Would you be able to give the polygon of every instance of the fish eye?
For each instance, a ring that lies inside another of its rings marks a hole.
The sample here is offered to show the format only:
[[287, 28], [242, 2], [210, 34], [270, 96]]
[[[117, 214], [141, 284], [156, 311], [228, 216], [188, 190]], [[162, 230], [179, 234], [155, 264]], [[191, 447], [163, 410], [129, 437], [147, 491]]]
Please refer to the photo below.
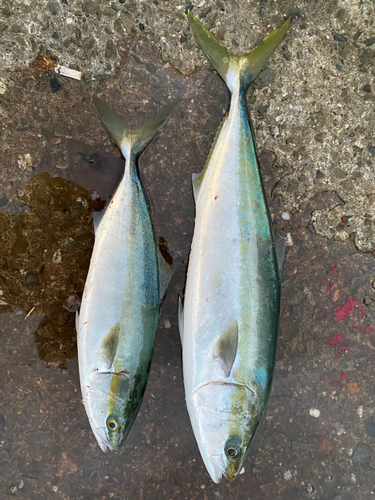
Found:
[[229, 458], [233, 459], [237, 457], [239, 453], [239, 449], [233, 446], [228, 446], [226, 449], [226, 454], [227, 454]]
[[118, 424], [117, 420], [113, 417], [109, 417], [107, 420], [107, 426], [110, 431], [114, 431], [117, 430], [118, 426]]

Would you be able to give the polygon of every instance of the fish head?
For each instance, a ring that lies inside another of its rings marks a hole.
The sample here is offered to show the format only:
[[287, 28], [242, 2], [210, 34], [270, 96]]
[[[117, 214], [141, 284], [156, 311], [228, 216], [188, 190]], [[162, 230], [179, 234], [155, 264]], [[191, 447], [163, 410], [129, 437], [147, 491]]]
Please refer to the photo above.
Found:
[[211, 477], [215, 483], [220, 483], [223, 475], [231, 482], [240, 473], [247, 455], [250, 443], [260, 422], [258, 406], [258, 399], [256, 393], [244, 385], [229, 383], [210, 383], [201, 387], [193, 393], [188, 405], [189, 413], [194, 433], [205, 465]]
[[134, 421], [142, 400], [143, 391], [137, 378], [127, 378], [126, 374], [112, 373], [96, 373], [88, 382], [82, 392], [84, 393], [84, 403], [91, 427], [99, 445], [104, 452], [119, 450], [126, 438]]

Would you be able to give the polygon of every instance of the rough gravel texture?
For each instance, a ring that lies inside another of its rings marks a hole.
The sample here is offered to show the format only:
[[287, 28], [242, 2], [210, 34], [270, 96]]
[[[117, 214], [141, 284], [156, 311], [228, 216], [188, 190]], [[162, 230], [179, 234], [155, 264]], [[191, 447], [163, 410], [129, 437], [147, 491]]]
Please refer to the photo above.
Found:
[[[369, 500], [375, 495], [374, 404], [375, 296], [375, 185], [375, 120], [374, 116], [375, 4], [371, 0], [258, 1], [202, 1], [196, 4], [178, 1], [3, 1], [0, 10], [0, 313], [0, 498], [18, 497], [30, 500], [104, 500], [214, 499], [289, 500], [309, 497], [325, 500]], [[293, 19], [287, 36], [248, 92], [248, 106], [253, 122], [266, 192], [276, 228], [288, 239], [281, 302], [280, 330], [274, 383], [265, 419], [253, 444], [242, 475], [230, 484], [215, 485], [207, 476], [190, 427], [184, 400], [177, 318], [177, 294], [182, 294], [194, 220], [190, 174], [200, 171], [231, 99], [227, 90], [194, 41], [184, 13], [189, 7], [231, 50], [242, 51], [252, 47], [288, 15]], [[73, 313], [79, 304], [93, 246], [92, 211], [101, 209], [121, 177], [124, 161], [99, 120], [91, 100], [92, 92], [101, 93], [126, 121], [139, 124], [170, 99], [180, 98], [179, 106], [164, 129], [139, 158], [139, 166], [149, 199], [157, 238], [173, 260], [174, 275], [163, 308], [148, 387], [140, 413], [121, 452], [105, 456], [94, 441], [80, 400]], [[68, 79], [52, 72], [57, 64], [83, 72], [82, 81]]]

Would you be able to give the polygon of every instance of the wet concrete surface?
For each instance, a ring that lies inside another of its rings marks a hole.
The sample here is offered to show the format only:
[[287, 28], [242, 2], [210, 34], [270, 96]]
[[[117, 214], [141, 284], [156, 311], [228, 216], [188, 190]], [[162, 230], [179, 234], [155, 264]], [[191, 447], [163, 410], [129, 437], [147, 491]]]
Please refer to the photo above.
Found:
[[[6, 90], [0, 97], [1, 126], [0, 257], [0, 378], [0, 498], [102, 500], [217, 499], [285, 500], [310, 497], [325, 500], [366, 500], [374, 497], [374, 435], [375, 265], [373, 255], [373, 90], [373, 2], [336, 2], [323, 6], [315, 2], [302, 8], [280, 1], [278, 16], [275, 3], [251, 4], [255, 17], [248, 38], [242, 20], [236, 32], [235, 17], [245, 12], [248, 4], [225, 5], [203, 3], [196, 11], [231, 48], [246, 49], [262, 37], [268, 23], [281, 24], [280, 13], [294, 7], [294, 22], [286, 40], [247, 96], [256, 134], [264, 182], [275, 226], [288, 240], [282, 288], [280, 326], [275, 376], [267, 413], [245, 464], [245, 471], [232, 483], [214, 484], [204, 469], [186, 412], [182, 380], [180, 344], [177, 325], [177, 295], [182, 293], [193, 227], [194, 210], [190, 174], [201, 171], [217, 129], [228, 108], [229, 95], [218, 75], [205, 69], [182, 15], [176, 18], [190, 45], [191, 58], [165, 46], [160, 24], [180, 3], [139, 4], [139, 8], [164, 10], [141, 31], [137, 8], [120, 19], [133, 25], [116, 50], [115, 61], [106, 77], [73, 81], [29, 65], [40, 50], [25, 36], [28, 60], [5, 71]], [[93, 240], [92, 211], [102, 208], [121, 177], [124, 161], [98, 118], [91, 100], [91, 91], [99, 92], [126, 121], [139, 123], [171, 99], [181, 99], [168, 124], [140, 157], [139, 167], [148, 196], [157, 239], [167, 245], [173, 262], [174, 274], [163, 307], [148, 386], [139, 415], [121, 451], [103, 455], [90, 430], [80, 396], [73, 312], [78, 307], [89, 263]], [[19, 46], [17, 28], [8, 31], [16, 5], [11, 16], [4, 16], [2, 32], [10, 52]], [[67, 53], [55, 50], [56, 37], [48, 55], [72, 62], [83, 49]], [[94, 35], [100, 39], [106, 13], [100, 19], [89, 13], [84, 23], [94, 23]], [[52, 25], [66, 4], [49, 3], [46, 15]], [[85, 62], [99, 67], [99, 56], [94, 53]], [[320, 12], [320, 26], [312, 20]], [[174, 67], [165, 61], [178, 59]], [[185, 76], [195, 65], [201, 68]], [[37, 36], [43, 38], [51, 26]]]

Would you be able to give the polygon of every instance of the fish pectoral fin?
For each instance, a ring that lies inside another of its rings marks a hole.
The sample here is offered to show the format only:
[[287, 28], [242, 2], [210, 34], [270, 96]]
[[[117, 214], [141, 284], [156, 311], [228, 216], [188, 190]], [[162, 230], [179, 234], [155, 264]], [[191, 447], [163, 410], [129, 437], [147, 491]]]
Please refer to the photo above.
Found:
[[286, 239], [287, 238], [282, 237], [276, 230], [275, 233], [275, 245], [277, 261], [278, 266], [279, 270], [280, 276], [282, 275], [283, 265], [285, 257]]
[[116, 323], [110, 330], [108, 334], [104, 337], [100, 345], [97, 355], [107, 363], [109, 368], [111, 367], [115, 358], [118, 344], [120, 327], [120, 323]]
[[180, 295], [178, 298], [178, 323], [180, 335], [181, 345], [183, 341], [183, 306], [182, 301]]
[[236, 318], [220, 336], [215, 343], [214, 354], [214, 359], [218, 361], [223, 369], [227, 378], [229, 375], [231, 370], [236, 356], [238, 344], [238, 323]]
[[159, 297], [161, 302], [166, 292], [171, 278], [173, 273], [171, 266], [166, 262], [158, 246], [157, 249], [158, 266], [159, 280]]

